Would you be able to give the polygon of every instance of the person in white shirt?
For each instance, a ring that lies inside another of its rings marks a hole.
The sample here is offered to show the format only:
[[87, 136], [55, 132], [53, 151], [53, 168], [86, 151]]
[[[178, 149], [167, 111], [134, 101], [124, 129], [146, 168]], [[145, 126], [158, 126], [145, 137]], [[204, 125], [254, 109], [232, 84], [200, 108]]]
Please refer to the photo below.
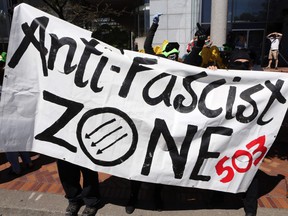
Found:
[[276, 68], [277, 70], [278, 64], [279, 46], [281, 38], [282, 38], [282, 34], [277, 32], [274, 32], [267, 35], [267, 39], [269, 39], [271, 43], [269, 54], [269, 58], [268, 56], [269, 61], [268, 66], [265, 68], [271, 68], [272, 60], [275, 59], [275, 70]]

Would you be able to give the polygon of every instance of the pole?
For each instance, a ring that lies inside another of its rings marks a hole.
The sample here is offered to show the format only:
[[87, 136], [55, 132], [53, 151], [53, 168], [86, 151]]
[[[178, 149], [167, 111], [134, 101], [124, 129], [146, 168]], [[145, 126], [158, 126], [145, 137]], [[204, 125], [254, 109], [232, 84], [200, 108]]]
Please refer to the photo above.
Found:
[[214, 45], [221, 47], [226, 43], [227, 31], [227, 24], [228, 4], [228, 0], [212, 0], [211, 3], [211, 41], [212, 39]]

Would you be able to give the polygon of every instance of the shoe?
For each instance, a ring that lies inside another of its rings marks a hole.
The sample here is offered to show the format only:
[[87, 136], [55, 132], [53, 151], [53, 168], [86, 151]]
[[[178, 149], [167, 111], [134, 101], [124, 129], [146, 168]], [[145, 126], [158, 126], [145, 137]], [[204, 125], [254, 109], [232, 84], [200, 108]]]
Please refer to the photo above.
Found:
[[156, 199], [155, 203], [156, 207], [156, 209], [154, 210], [161, 212], [163, 208], [162, 201], [160, 199]]
[[80, 203], [69, 203], [68, 207], [66, 209], [65, 216], [77, 216], [79, 211], [82, 206], [82, 204]]
[[266, 69], [270, 69], [270, 66], [267, 66]]
[[18, 173], [17, 173], [11, 169], [10, 169], [8, 173], [10, 176], [17, 177], [21, 176], [21, 171]]
[[98, 210], [98, 208], [96, 207], [92, 207], [86, 206], [81, 215], [82, 216], [95, 216]]
[[127, 214], [132, 214], [134, 212], [135, 208], [135, 204], [137, 201], [135, 198], [131, 197], [130, 198], [130, 199], [125, 207], [125, 210]]
[[26, 169], [30, 170], [34, 168], [34, 165], [31, 161], [30, 163], [26, 164]]
[[130, 205], [128, 206], [127, 207], [126, 205], [125, 210], [127, 214], [132, 214], [134, 212], [135, 208], [134, 206]]
[[278, 70], [278, 67], [275, 67], [275, 70]]

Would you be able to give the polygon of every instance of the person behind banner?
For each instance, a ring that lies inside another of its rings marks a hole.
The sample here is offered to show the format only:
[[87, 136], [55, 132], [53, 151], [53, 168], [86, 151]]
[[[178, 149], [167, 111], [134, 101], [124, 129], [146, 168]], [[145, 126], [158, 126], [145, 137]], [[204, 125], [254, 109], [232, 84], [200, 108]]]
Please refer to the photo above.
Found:
[[144, 43], [144, 47], [145, 53], [155, 55], [166, 58], [172, 60], [178, 61], [179, 55], [179, 43], [175, 42], [169, 42], [165, 43], [162, 47], [162, 53], [160, 54], [156, 54], [152, 46], [153, 40], [156, 32], [159, 25], [159, 17], [162, 15], [158, 13], [153, 18], [153, 22], [149, 30]]
[[[243, 195], [243, 203], [245, 214], [245, 216], [256, 216], [257, 212], [258, 205], [259, 189], [259, 182], [258, 173], [256, 173], [246, 192]], [[244, 49], [236, 49], [231, 52], [229, 63], [228, 65], [228, 69], [239, 70], [251, 70], [253, 66], [251, 57], [250, 56], [248, 50]], [[213, 195], [212, 200], [218, 202], [223, 199], [223, 192], [217, 192], [215, 191]], [[218, 66], [210, 66], [209, 69], [216, 70]]]
[[[95, 216], [101, 204], [99, 188], [98, 173], [87, 168], [79, 166], [63, 160], [57, 160], [57, 165], [59, 177], [63, 188], [65, 192], [65, 196], [68, 200], [68, 206], [66, 209], [65, 216], [77, 216], [80, 209], [85, 204], [85, 208], [81, 215], [84, 216]], [[80, 183], [81, 173], [83, 178], [83, 188]]]
[[[257, 212], [258, 204], [259, 184], [259, 181], [256, 172], [256, 174], [249, 186], [245, 194], [244, 195], [243, 202], [245, 214], [245, 216], [256, 216]], [[251, 58], [247, 50], [239, 50], [235, 49], [237, 50], [232, 51], [229, 64], [227, 69], [242, 70], [251, 70], [253, 66], [251, 60]]]
[[[162, 53], [160, 54], [156, 54], [154, 48], [153, 50], [152, 44], [154, 37], [156, 31], [159, 25], [159, 17], [162, 15], [158, 13], [153, 18], [153, 22], [150, 28], [144, 43], [144, 47], [145, 53], [155, 55], [166, 58], [171, 60], [178, 61], [179, 57], [179, 44], [176, 42], [168, 42], [163, 44], [162, 49]], [[141, 186], [142, 182], [140, 181], [131, 180], [130, 183], [130, 195], [129, 200], [125, 207], [125, 209], [127, 214], [131, 214], [134, 212], [136, 203], [138, 202], [138, 196]], [[161, 191], [163, 186], [160, 184], [155, 184], [154, 197], [155, 202], [157, 210], [161, 211], [162, 207]]]
[[28, 152], [5, 152], [6, 156], [7, 159], [11, 166], [11, 168], [9, 172], [9, 174], [16, 177], [21, 175], [22, 174], [22, 170], [21, 165], [19, 161], [19, 155], [26, 169], [30, 169], [34, 166], [32, 161], [30, 157], [30, 153]]
[[4, 75], [4, 70], [6, 59], [6, 52], [2, 52], [0, 56], [0, 97], [1, 99], [1, 94], [2, 86]]
[[[5, 152], [6, 157], [11, 166], [11, 169], [9, 170], [9, 174], [13, 176], [20, 176], [22, 172], [21, 167], [21, 165], [19, 161], [19, 155], [21, 159], [25, 166], [25, 167], [29, 169], [33, 167], [33, 165], [29, 152]], [[1, 94], [2, 86], [4, 75], [4, 68], [5, 66], [7, 53], [6, 52], [2, 52], [0, 56], [0, 100], [1, 98]]]
[[183, 63], [200, 67], [202, 63], [201, 51], [205, 44], [205, 42], [207, 43], [206, 46], [208, 47], [213, 44], [209, 37], [208, 39], [208, 34], [206, 30], [198, 23], [197, 24], [198, 29], [195, 34], [196, 39], [194, 43], [194, 45], [191, 49], [191, 50], [185, 58], [183, 62]]

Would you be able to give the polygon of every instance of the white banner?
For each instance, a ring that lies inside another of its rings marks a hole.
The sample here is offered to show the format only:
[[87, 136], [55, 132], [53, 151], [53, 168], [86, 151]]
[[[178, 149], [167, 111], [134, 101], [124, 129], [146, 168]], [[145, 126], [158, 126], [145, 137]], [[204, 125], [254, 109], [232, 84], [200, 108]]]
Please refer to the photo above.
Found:
[[214, 71], [191, 66], [154, 56], [126, 50], [121, 51], [91, 37], [91, 32], [77, 27], [25, 4], [21, 4], [15, 9], [13, 20], [0, 108], [1, 116], [0, 128], [1, 148], [6, 151], [24, 150], [37, 152], [87, 167], [94, 170], [130, 179], [181, 186], [211, 189], [236, 193], [246, 191], [261, 162], [276, 137], [286, 111], [288, 94], [287, 75], [283, 73], [220, 70]]

